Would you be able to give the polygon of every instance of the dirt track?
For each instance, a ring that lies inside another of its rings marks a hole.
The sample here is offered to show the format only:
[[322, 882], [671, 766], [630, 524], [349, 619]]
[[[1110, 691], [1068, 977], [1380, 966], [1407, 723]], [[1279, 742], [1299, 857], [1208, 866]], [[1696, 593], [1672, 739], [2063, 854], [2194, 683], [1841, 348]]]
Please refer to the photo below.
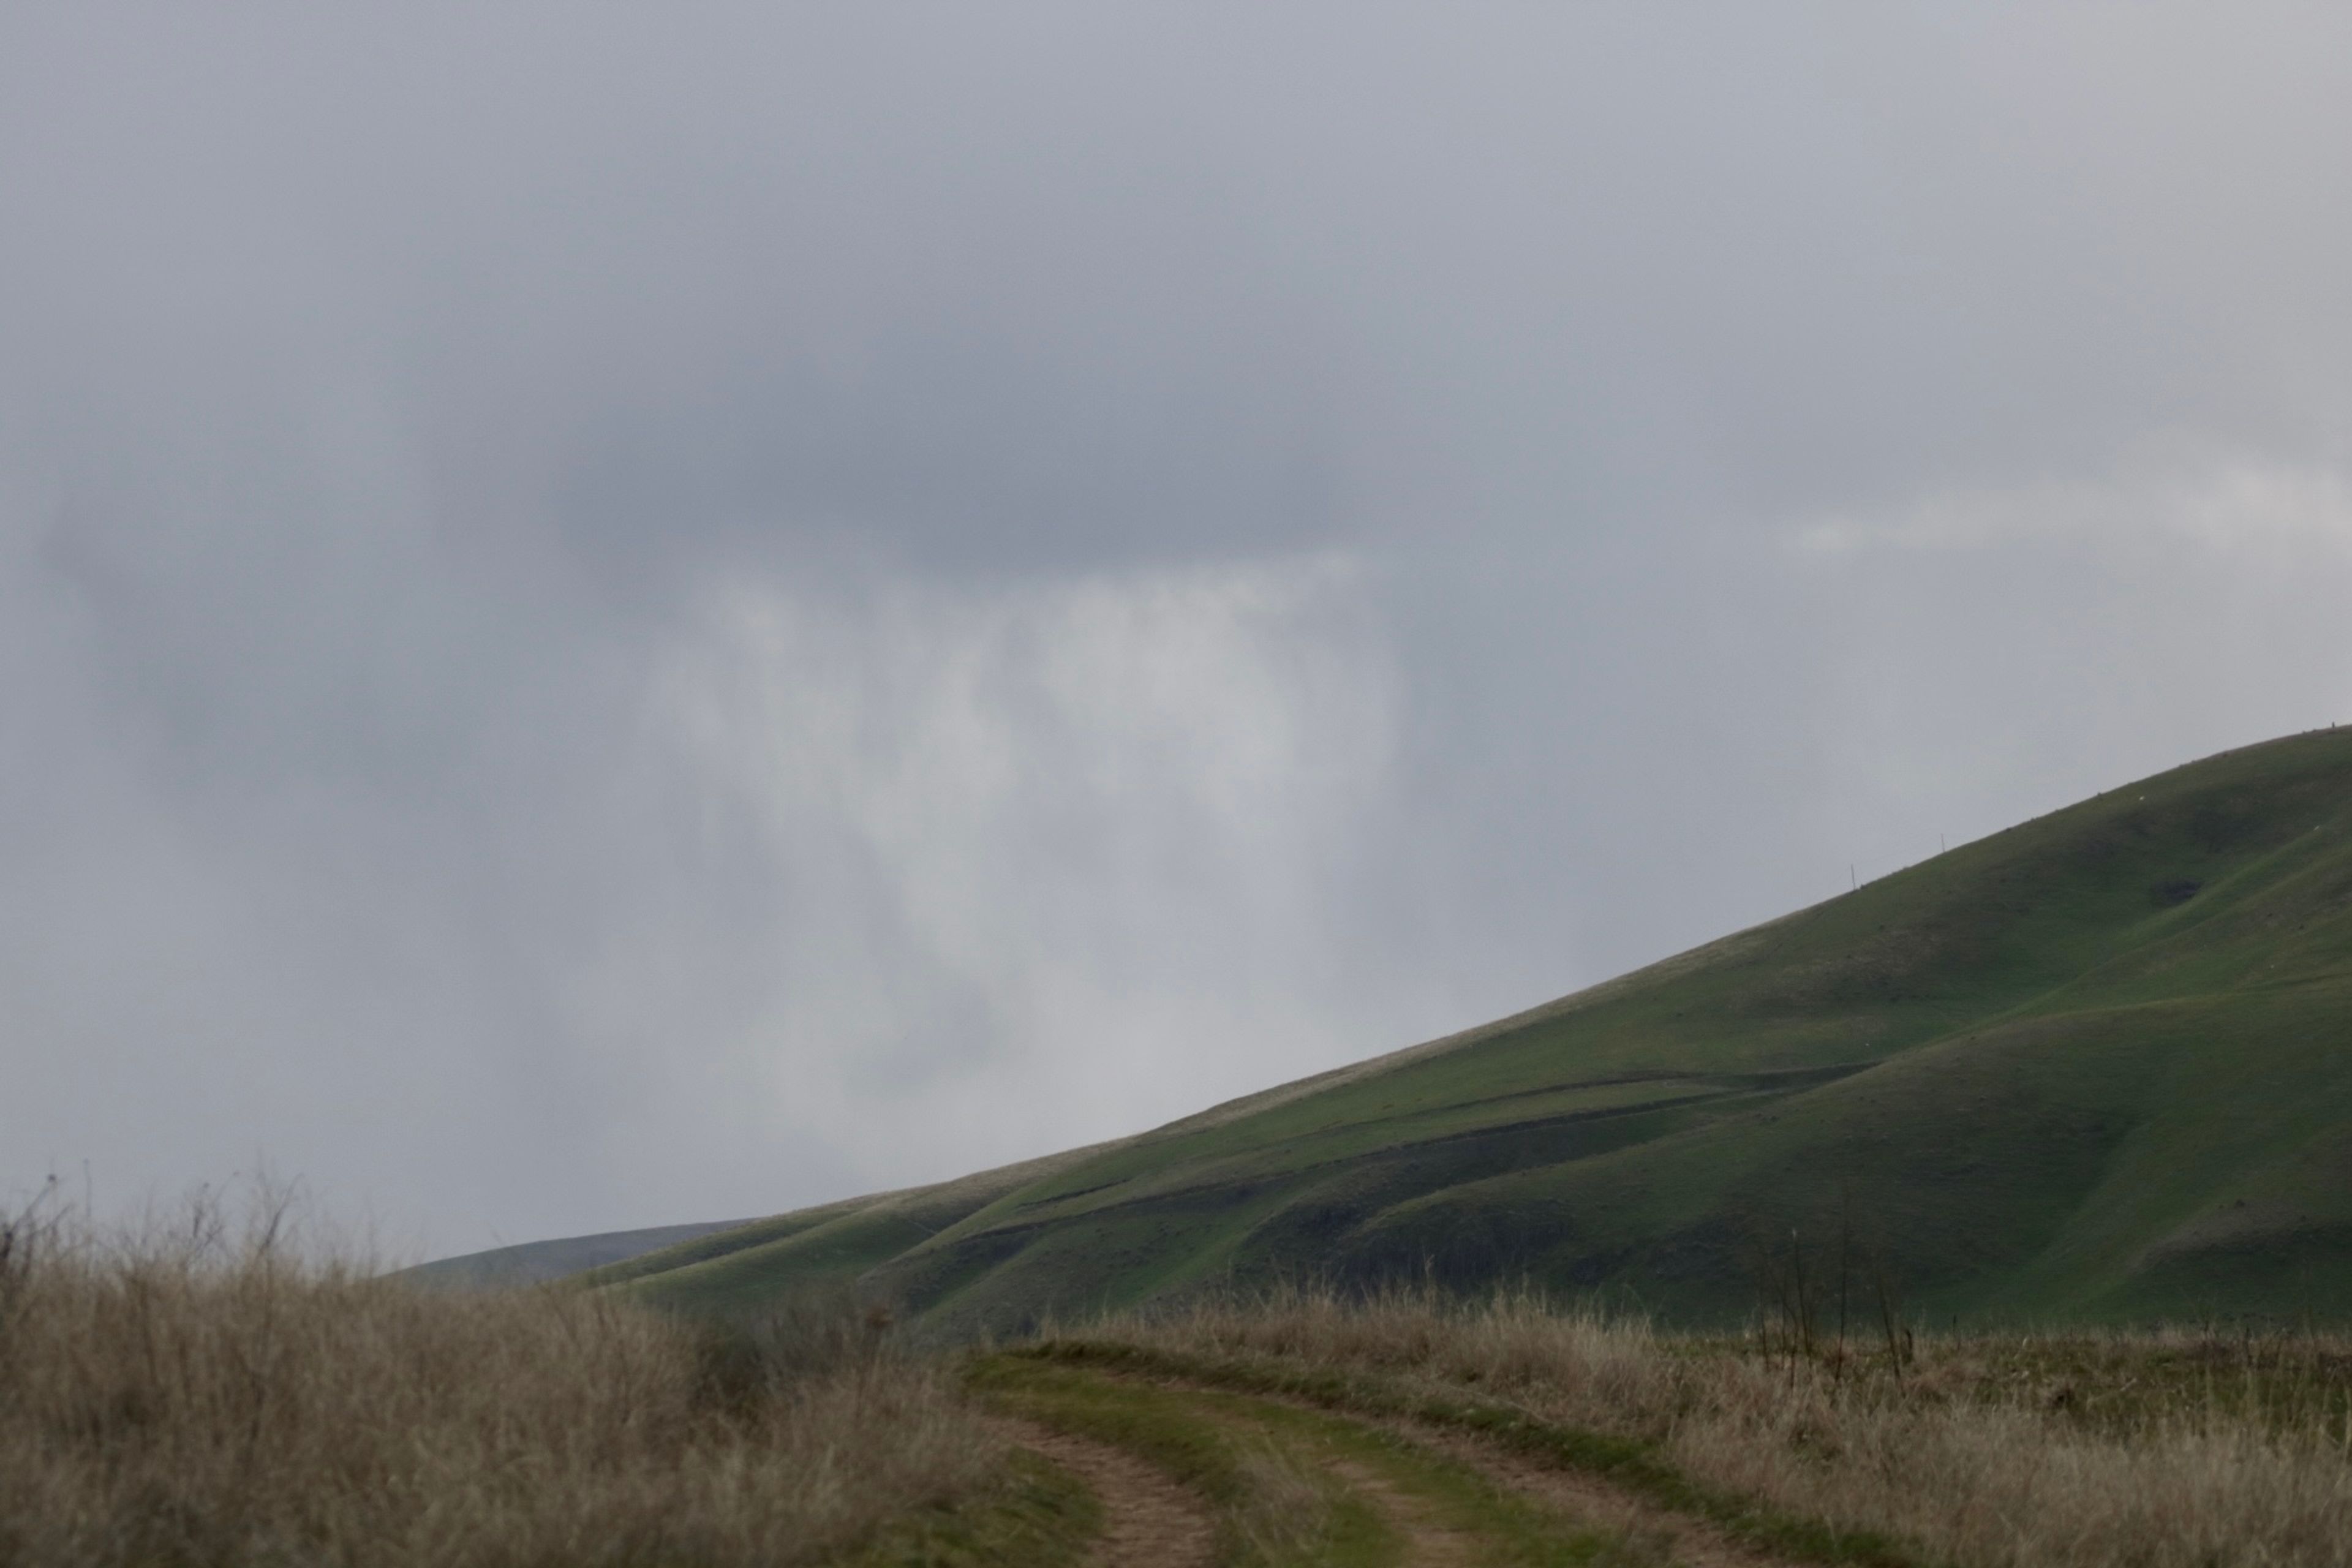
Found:
[[[1706, 1521], [1674, 1512], [1596, 1476], [1546, 1465], [1476, 1436], [1435, 1426], [1352, 1415], [1280, 1397], [1250, 1395], [1248, 1404], [1306, 1412], [1360, 1429], [1384, 1433], [1431, 1457], [1476, 1471], [1497, 1489], [1534, 1504], [1565, 1531], [1599, 1534], [1621, 1542], [1639, 1560], [1694, 1568], [1780, 1568], [1783, 1560], [1734, 1540]], [[1217, 1529], [1207, 1500], [1150, 1464], [1113, 1445], [1059, 1431], [1033, 1420], [1006, 1420], [1008, 1436], [1079, 1476], [1099, 1499], [1106, 1513], [1106, 1532], [1092, 1559], [1101, 1568], [1184, 1568], [1211, 1563]], [[1347, 1495], [1376, 1510], [1404, 1548], [1404, 1562], [1415, 1568], [1468, 1568], [1486, 1561], [1481, 1536], [1457, 1517], [1450, 1523], [1433, 1512], [1427, 1500], [1366, 1464], [1327, 1453], [1316, 1466]], [[1177, 1394], [1194, 1388], [1190, 1384], [1154, 1378], [1136, 1384]], [[1229, 1391], [1201, 1390], [1226, 1401], [1237, 1397]]]

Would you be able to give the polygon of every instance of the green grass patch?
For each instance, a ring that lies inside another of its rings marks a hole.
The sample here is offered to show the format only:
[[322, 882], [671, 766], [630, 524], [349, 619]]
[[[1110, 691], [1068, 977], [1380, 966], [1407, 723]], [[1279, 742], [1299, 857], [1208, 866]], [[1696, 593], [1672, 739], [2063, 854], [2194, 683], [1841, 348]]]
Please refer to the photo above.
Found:
[[1003, 1481], [992, 1490], [952, 1505], [924, 1510], [891, 1522], [875, 1539], [835, 1562], [830, 1568], [1001, 1568], [1013, 1563], [1027, 1568], [1074, 1568], [1087, 1562], [1103, 1524], [1099, 1502], [1077, 1477], [1032, 1453], [1013, 1454]]

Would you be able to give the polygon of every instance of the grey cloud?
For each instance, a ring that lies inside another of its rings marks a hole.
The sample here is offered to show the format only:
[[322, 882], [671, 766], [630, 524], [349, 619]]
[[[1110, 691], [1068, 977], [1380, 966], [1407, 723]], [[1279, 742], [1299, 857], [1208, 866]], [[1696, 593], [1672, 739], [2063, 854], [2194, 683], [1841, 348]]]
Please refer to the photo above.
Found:
[[87, 1157], [120, 1194], [212, 1175], [256, 1152], [447, 1245], [772, 1207], [1087, 1139], [1550, 994], [2116, 780], [2206, 749], [2340, 716], [2352, 531], [2344, 506], [2352, 127], [2327, 69], [2352, 40], [2332, 7], [1990, 7], [1947, 16], [1837, 8], [711, 6], [11, 8], [0, 27], [0, 885], [3, 1187]]

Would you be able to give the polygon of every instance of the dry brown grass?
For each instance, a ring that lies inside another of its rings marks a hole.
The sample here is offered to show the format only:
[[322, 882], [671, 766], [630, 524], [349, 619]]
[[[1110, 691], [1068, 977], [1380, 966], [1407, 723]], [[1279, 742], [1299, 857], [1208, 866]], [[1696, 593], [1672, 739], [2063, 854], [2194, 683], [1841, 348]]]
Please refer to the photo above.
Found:
[[1632, 1321], [1549, 1310], [1533, 1300], [1505, 1300], [1470, 1310], [1406, 1296], [1360, 1304], [1295, 1291], [1240, 1305], [1202, 1305], [1180, 1317], [1119, 1322], [1090, 1334], [1196, 1355], [1259, 1355], [1479, 1393], [1556, 1423], [1644, 1439], [1696, 1481], [1790, 1513], [1898, 1535], [1929, 1559], [1977, 1565], [2352, 1564], [2352, 1467], [2344, 1438], [2345, 1345], [2310, 1340], [2288, 1351], [2171, 1337], [1920, 1341], [1905, 1376], [1858, 1357], [1767, 1355], [1735, 1342], [1674, 1339]]
[[793, 1564], [825, 1557], [896, 1511], [957, 1495], [993, 1468], [999, 1449], [940, 1370], [894, 1353], [879, 1328], [837, 1313], [801, 1315], [721, 1334], [574, 1291], [436, 1295], [336, 1263], [299, 1260], [274, 1216], [232, 1239], [215, 1211], [202, 1207], [181, 1232], [129, 1245], [24, 1221], [0, 1230], [0, 1564]]
[[1269, 1440], [1239, 1442], [1234, 1457], [1235, 1491], [1244, 1501], [1233, 1511], [1230, 1522], [1241, 1561], [1258, 1563], [1307, 1562], [1328, 1530], [1334, 1499], [1293, 1452]]

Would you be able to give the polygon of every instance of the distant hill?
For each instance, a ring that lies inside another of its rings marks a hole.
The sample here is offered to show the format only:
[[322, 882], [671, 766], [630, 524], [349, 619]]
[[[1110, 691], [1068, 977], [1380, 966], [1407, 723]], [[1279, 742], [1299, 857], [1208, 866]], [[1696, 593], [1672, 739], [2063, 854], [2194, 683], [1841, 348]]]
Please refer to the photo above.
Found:
[[1911, 1312], [2072, 1321], [2216, 1315], [2352, 1318], [2352, 730], [2314, 732], [2211, 757], [2000, 833], [1843, 895], [1509, 1019], [1238, 1100], [1136, 1137], [945, 1184], [832, 1205], [701, 1237], [602, 1269], [592, 1283], [697, 1310], [749, 1308], [805, 1285], [852, 1280], [949, 1328], [1002, 1327], [1289, 1276], [1360, 1286], [1422, 1278], [1468, 1290], [1526, 1279], [1558, 1290], [1602, 1291], [1683, 1321], [1731, 1321], [1754, 1309], [1764, 1279], [1803, 1267], [1817, 1296], [1845, 1272], [1861, 1313], [1884, 1279]]
[[617, 1263], [715, 1233], [734, 1230], [747, 1222], [732, 1220], [663, 1226], [515, 1245], [433, 1261], [397, 1271], [397, 1277], [432, 1287], [489, 1288], [541, 1282]]

